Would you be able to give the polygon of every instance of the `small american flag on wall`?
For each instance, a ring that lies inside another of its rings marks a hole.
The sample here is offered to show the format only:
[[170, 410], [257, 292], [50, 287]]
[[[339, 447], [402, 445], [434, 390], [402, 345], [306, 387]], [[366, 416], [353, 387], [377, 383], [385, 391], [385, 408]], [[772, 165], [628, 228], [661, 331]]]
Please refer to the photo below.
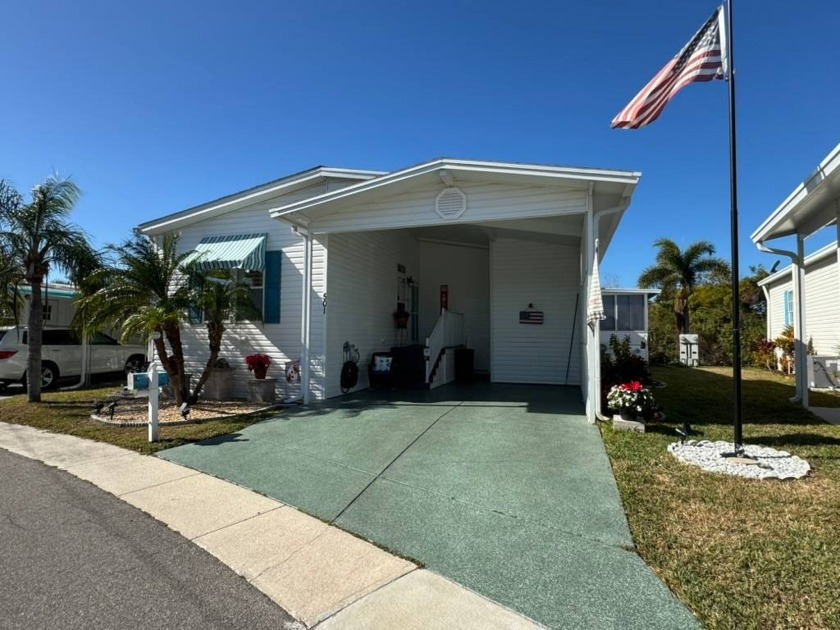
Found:
[[519, 323], [522, 324], [543, 325], [544, 321], [544, 315], [543, 311], [533, 310], [519, 311]]

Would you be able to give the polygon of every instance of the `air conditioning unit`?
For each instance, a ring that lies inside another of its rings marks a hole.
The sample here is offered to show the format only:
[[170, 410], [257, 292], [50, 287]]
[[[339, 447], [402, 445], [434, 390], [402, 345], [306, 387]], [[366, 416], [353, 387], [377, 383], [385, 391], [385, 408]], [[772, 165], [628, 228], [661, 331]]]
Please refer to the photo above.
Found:
[[825, 389], [840, 388], [840, 359], [837, 357], [823, 356], [808, 356], [807, 366], [808, 368], [808, 382], [810, 388], [821, 389]]

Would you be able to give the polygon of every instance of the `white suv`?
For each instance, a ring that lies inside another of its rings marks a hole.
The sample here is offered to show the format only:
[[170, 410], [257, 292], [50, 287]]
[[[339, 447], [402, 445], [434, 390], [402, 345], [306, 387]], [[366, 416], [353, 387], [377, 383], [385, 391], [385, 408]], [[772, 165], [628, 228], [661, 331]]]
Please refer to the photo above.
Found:
[[[44, 328], [42, 340], [42, 371], [41, 376], [42, 388], [47, 389], [55, 386], [58, 379], [65, 377], [80, 377], [82, 370], [82, 347], [77, 335], [68, 328]], [[144, 345], [124, 345], [104, 333], [96, 333], [90, 339], [89, 354], [90, 370], [91, 374], [141, 371], [146, 361]], [[28, 335], [27, 326], [19, 326], [10, 328], [0, 328], [0, 389], [13, 382], [25, 382], [25, 376], [28, 353], [27, 349]]]

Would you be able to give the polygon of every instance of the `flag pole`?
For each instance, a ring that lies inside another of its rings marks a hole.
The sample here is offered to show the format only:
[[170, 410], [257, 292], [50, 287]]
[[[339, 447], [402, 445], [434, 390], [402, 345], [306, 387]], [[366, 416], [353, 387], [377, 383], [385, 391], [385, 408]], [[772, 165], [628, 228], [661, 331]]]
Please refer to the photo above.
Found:
[[740, 314], [738, 221], [737, 194], [737, 156], [736, 133], [736, 117], [734, 47], [733, 37], [734, 33], [732, 0], [727, 0], [726, 43], [729, 114], [730, 192], [731, 209], [730, 213], [731, 233], [731, 276], [732, 298], [733, 352], [734, 433], [734, 457], [744, 457], [742, 422], [742, 392]]

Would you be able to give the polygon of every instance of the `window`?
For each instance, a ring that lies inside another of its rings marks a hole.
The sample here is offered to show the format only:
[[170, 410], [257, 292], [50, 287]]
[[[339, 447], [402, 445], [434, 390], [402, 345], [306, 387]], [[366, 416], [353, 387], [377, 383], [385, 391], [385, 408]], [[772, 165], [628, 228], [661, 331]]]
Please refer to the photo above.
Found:
[[51, 319], [52, 309], [52, 305], [51, 304], [47, 304], [43, 306], [43, 320], [46, 321], [50, 321]]
[[624, 331], [637, 331], [645, 329], [645, 295], [616, 295], [617, 323], [617, 330]]
[[45, 346], [70, 345], [79, 345], [80, 343], [76, 335], [68, 330], [44, 330], [42, 334], [42, 345]]
[[263, 271], [244, 271], [240, 277], [242, 282], [248, 286], [250, 291], [252, 303], [259, 313], [259, 317], [252, 316], [251, 319], [263, 319], [264, 307], [264, 275]]
[[119, 343], [113, 338], [101, 332], [96, 332], [92, 337], [90, 341], [91, 345], [119, 345]]
[[601, 323], [601, 330], [610, 331], [616, 331], [616, 314], [615, 295], [608, 295], [603, 298], [603, 302], [606, 318]]
[[606, 295], [603, 299], [605, 317], [600, 326], [602, 331], [645, 331], [645, 295]]
[[784, 320], [785, 326], [793, 325], [793, 290], [786, 290], [784, 293]]

